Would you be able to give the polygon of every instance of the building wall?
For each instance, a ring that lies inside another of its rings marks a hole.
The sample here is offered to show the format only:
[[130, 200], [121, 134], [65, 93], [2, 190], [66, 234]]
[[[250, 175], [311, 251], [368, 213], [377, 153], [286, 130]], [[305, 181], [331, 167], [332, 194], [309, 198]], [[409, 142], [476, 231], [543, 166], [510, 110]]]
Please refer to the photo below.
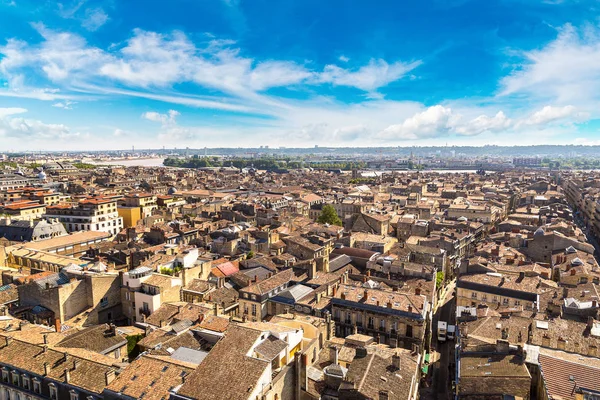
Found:
[[109, 322], [122, 316], [122, 309], [120, 289], [120, 277], [116, 274], [110, 275], [86, 276], [87, 296], [88, 305], [93, 307], [87, 318], [86, 324], [97, 324]]
[[516, 299], [508, 296], [504, 296], [461, 288], [457, 288], [457, 306], [471, 307], [474, 302], [475, 305], [486, 304], [491, 307], [495, 307], [498, 305], [513, 307], [517, 307], [521, 306], [525, 309], [533, 310], [533, 303], [520, 299]]
[[[422, 345], [425, 332], [425, 322], [403, 317], [376, 313], [368, 311], [345, 307], [334, 304], [332, 305], [333, 317], [336, 323], [336, 336], [343, 337], [353, 334], [356, 326], [357, 332], [376, 338], [380, 337], [381, 343], [390, 344], [390, 339], [395, 339], [398, 347], [411, 348], [412, 344]], [[369, 328], [369, 320], [371, 317], [373, 321], [373, 327]], [[395, 323], [396, 329], [396, 333], [392, 334], [391, 330]], [[380, 329], [382, 319], [386, 327], [382, 330]]]
[[63, 285], [58, 288], [59, 299], [61, 311], [61, 323], [77, 315], [88, 308], [87, 284], [82, 280], [73, 280], [69, 284]]
[[[267, 315], [267, 303], [262, 303], [258, 301], [253, 301], [246, 299], [242, 299], [240, 296], [239, 301], [239, 311], [241, 316], [246, 318], [250, 321], [256, 322], [257, 321], [262, 321]], [[252, 310], [254, 309], [252, 308], [253, 304], [256, 308], [256, 315], [253, 315]]]
[[140, 208], [138, 207], [117, 207], [118, 214], [123, 220], [123, 225], [125, 228], [132, 227], [136, 226], [138, 222], [142, 218]]

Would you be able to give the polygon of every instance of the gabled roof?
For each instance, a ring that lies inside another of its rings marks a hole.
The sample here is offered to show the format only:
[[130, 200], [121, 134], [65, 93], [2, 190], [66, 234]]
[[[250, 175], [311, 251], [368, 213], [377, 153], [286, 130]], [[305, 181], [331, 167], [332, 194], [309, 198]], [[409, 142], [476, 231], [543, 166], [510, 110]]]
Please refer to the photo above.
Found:
[[600, 369], [586, 365], [585, 363], [577, 363], [569, 361], [543, 354], [539, 354], [539, 359], [540, 367], [542, 371], [548, 393], [553, 398], [559, 398], [565, 400], [576, 400], [578, 393], [577, 389], [600, 392]]

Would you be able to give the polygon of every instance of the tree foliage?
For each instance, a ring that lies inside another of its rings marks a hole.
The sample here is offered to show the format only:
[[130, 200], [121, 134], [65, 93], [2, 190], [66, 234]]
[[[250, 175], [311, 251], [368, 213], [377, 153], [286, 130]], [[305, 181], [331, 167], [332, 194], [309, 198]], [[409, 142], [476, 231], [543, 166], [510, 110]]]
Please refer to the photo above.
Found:
[[436, 288], [440, 289], [444, 280], [444, 272], [442, 271], [438, 271], [436, 274]]
[[328, 224], [333, 225], [342, 226], [342, 222], [337, 213], [335, 209], [332, 205], [327, 204], [322, 207], [321, 213], [317, 220], [317, 222], [324, 224]]

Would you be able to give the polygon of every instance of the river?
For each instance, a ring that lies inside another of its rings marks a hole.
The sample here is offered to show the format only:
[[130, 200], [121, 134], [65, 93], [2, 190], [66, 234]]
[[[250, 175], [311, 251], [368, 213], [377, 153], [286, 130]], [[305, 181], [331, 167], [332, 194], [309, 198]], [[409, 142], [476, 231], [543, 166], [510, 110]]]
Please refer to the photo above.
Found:
[[141, 158], [137, 159], [116, 160], [100, 161], [91, 161], [90, 164], [105, 165], [119, 166], [132, 167], [136, 166], [147, 167], [162, 167], [165, 158]]

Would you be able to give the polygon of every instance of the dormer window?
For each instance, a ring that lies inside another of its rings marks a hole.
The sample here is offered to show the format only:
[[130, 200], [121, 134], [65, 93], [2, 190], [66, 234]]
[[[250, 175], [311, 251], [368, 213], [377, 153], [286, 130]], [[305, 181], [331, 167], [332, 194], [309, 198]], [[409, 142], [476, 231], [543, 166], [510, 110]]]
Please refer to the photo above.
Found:
[[33, 389], [34, 393], [41, 393], [41, 384], [39, 380], [40, 379], [34, 378], [33, 383]]
[[79, 398], [79, 394], [74, 390], [72, 390], [68, 393], [70, 393], [70, 400], [78, 400]]
[[54, 383], [50, 383], [49, 386], [50, 399], [55, 400], [59, 399], [58, 398], [56, 385]]
[[5, 368], [3, 368], [2, 371], [2, 378], [3, 382], [8, 382], [9, 380], [9, 373], [7, 369]]

